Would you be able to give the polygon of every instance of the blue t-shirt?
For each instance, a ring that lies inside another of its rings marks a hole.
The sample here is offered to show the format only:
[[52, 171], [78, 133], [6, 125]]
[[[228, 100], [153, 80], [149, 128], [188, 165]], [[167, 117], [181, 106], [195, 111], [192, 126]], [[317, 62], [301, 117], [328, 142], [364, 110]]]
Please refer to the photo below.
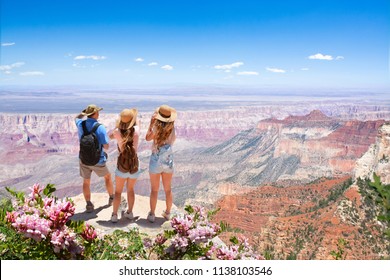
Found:
[[[97, 129], [95, 133], [97, 137], [99, 142], [101, 145], [108, 144], [109, 142], [109, 138], [107, 134], [106, 129], [103, 125], [100, 125]], [[80, 140], [83, 134], [82, 122], [85, 120], [76, 118], [75, 122], [78, 129], [78, 134], [79, 140]], [[86, 121], [86, 127], [88, 131], [91, 131], [93, 126], [97, 121], [96, 119], [91, 118], [87, 118]], [[98, 163], [99, 166], [99, 164], [103, 164], [105, 163], [107, 159], [104, 152], [103, 148], [102, 151], [100, 159]]]

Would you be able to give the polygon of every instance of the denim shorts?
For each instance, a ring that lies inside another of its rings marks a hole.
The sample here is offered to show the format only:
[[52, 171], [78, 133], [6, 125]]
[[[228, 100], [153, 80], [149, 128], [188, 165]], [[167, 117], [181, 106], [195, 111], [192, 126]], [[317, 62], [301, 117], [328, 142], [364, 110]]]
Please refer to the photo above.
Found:
[[128, 172], [125, 173], [120, 171], [117, 167], [115, 171], [115, 176], [117, 176], [125, 179], [129, 178], [130, 179], [136, 179], [140, 176], [141, 172], [141, 168], [140, 163], [139, 161], [139, 167], [137, 172], [133, 174], [132, 174]]
[[173, 153], [171, 145], [167, 144], [162, 146], [161, 146], [156, 153], [152, 153], [149, 164], [149, 172], [154, 174], [165, 173], [173, 173], [174, 169]]

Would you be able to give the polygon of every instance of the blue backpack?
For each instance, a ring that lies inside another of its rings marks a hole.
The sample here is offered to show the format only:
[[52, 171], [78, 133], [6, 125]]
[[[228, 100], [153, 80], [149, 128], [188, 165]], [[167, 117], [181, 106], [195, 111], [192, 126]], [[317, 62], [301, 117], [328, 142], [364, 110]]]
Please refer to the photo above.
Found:
[[100, 125], [99, 123], [95, 123], [91, 131], [89, 132], [86, 127], [86, 121], [82, 121], [83, 134], [80, 140], [80, 144], [79, 157], [82, 163], [89, 166], [93, 166], [97, 164], [99, 161], [101, 156], [102, 146], [99, 142], [96, 133], [95, 133], [97, 129]]

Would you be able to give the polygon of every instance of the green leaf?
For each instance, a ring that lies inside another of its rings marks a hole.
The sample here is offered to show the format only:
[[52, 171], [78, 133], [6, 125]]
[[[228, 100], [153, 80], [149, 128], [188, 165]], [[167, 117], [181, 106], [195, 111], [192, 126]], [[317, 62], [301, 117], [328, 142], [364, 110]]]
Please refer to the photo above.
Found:
[[6, 187], [5, 188], [6, 190], [20, 202], [24, 202], [24, 193], [22, 192], [18, 192], [15, 190], [10, 189], [12, 188]]
[[236, 236], [232, 236], [230, 239], [230, 243], [231, 241], [234, 245], [238, 245], [239, 243], [239, 241], [237, 237]]
[[208, 219], [210, 219], [216, 215], [221, 209], [222, 208], [218, 208], [218, 209], [208, 211], [207, 216]]
[[48, 197], [51, 197], [52, 195], [56, 190], [56, 187], [55, 189], [54, 184], [47, 184], [43, 191], [43, 194]]
[[193, 214], [195, 212], [192, 206], [190, 205], [186, 205], [184, 209], [188, 214]]

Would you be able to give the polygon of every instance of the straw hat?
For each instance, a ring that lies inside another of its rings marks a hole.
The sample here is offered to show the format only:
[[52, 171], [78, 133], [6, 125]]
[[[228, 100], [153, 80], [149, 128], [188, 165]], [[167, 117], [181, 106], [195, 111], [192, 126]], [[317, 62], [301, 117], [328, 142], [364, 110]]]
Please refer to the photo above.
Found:
[[87, 108], [82, 111], [82, 114], [86, 116], [88, 116], [92, 115], [97, 112], [103, 110], [103, 108], [99, 107], [98, 106], [94, 104], [89, 104]]
[[134, 126], [137, 117], [138, 111], [138, 110], [134, 108], [132, 109], [125, 109], [119, 114], [119, 118], [117, 121], [117, 127], [121, 129], [128, 129]]
[[157, 119], [163, 122], [171, 122], [175, 121], [176, 117], [177, 117], [177, 113], [175, 109], [167, 105], [162, 105], [156, 109], [156, 114], [157, 112], [156, 119]]

